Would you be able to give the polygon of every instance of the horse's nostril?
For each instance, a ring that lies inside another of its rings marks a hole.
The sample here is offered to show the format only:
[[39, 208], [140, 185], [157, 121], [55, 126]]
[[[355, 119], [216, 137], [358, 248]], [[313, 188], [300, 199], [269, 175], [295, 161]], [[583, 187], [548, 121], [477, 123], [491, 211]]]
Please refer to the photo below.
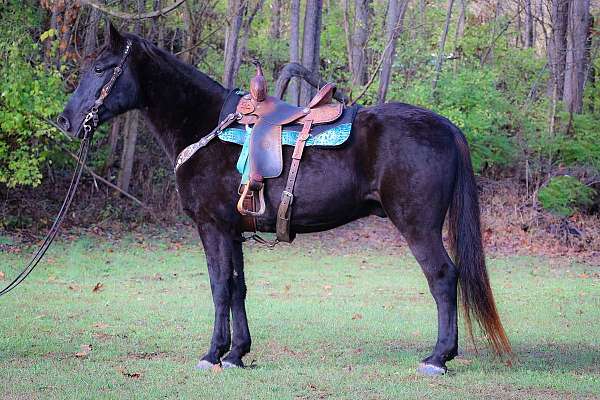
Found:
[[70, 123], [68, 119], [62, 114], [57, 117], [57, 122], [59, 126], [68, 131], [70, 127]]

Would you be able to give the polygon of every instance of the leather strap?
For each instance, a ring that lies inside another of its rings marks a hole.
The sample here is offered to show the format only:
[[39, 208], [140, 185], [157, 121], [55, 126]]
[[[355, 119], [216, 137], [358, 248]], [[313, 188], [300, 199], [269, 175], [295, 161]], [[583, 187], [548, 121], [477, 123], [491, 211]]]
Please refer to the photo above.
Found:
[[282, 242], [286, 242], [290, 243], [296, 235], [290, 232], [291, 218], [291, 207], [294, 197], [293, 192], [301, 159], [306, 142], [309, 137], [310, 130], [313, 122], [312, 120], [305, 120], [302, 130], [296, 142], [292, 157], [292, 161], [287, 180], [286, 186], [282, 194], [281, 201], [278, 210], [276, 228], [277, 239]]
[[[242, 215], [241, 220], [241, 228], [243, 232], [251, 232], [255, 233], [257, 229], [256, 222], [256, 218], [251, 215]], [[256, 203], [254, 193], [250, 191], [247, 195], [243, 197], [243, 208], [252, 212], [256, 211]], [[244, 192], [244, 187], [242, 187], [246, 185], [241, 185], [239, 190], [240, 194]]]

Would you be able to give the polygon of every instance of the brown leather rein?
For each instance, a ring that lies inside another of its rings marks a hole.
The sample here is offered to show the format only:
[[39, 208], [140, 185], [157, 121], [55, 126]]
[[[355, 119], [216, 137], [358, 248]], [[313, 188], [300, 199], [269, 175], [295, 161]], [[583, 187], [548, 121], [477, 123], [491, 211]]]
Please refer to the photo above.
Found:
[[131, 50], [132, 42], [127, 40], [124, 52], [110, 79], [103, 87], [100, 94], [86, 115], [82, 124], [78, 129], [76, 137], [80, 135], [83, 129], [83, 137], [77, 155], [78, 162], [72, 177], [69, 188], [61, 207], [56, 217], [41, 246], [34, 254], [25, 268], [13, 281], [0, 291], [0, 297], [9, 292], [21, 283], [33, 270], [39, 263], [54, 240], [67, 213], [76, 192], [89, 150], [92, 135], [98, 125], [99, 121], [98, 113], [100, 108], [111, 91], [116, 81], [123, 71], [124, 64]]

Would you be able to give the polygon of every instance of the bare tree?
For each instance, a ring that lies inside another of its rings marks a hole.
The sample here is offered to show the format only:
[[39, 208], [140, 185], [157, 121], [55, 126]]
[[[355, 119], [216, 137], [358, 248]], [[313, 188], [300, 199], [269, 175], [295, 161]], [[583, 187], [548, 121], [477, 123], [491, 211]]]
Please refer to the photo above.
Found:
[[352, 44], [352, 40], [353, 30], [350, 24], [350, 7], [349, 0], [343, 0], [343, 24], [345, 33], [346, 45], [347, 56], [348, 62], [348, 67], [349, 71], [353, 72], [352, 59], [352, 51], [353, 47]]
[[120, 169], [117, 182], [117, 186], [123, 191], [128, 192], [131, 181], [134, 160], [135, 158], [135, 147], [137, 140], [139, 124], [139, 116], [137, 111], [131, 111], [127, 113], [124, 129], [126, 133], [121, 158]]
[[564, 96], [564, 100], [570, 113], [581, 113], [583, 109], [583, 93], [587, 70], [588, 58], [588, 37], [590, 33], [590, 0], [578, 0], [572, 2], [569, 8], [568, 19], [566, 58], [565, 67]]
[[271, 17], [269, 29], [269, 37], [273, 39], [279, 39], [281, 35], [281, 18], [282, 0], [273, 0], [270, 7], [271, 9]]
[[83, 52], [84, 59], [88, 56], [93, 53], [97, 46], [98, 27], [100, 16], [100, 11], [94, 8], [93, 7], [90, 11], [85, 35], [84, 39]]
[[[282, 0], [272, 0], [270, 7], [270, 13], [269, 38], [273, 44], [278, 43], [281, 36], [281, 22]], [[276, 56], [274, 50], [277, 46], [271, 46], [269, 53], [270, 63], [272, 76], [276, 77], [281, 64]]]
[[247, 49], [247, 45], [248, 39], [250, 35], [250, 31], [254, 19], [262, 7], [264, 0], [257, 0], [253, 7], [251, 12], [247, 16], [244, 20], [242, 26], [242, 34], [241, 41], [238, 46], [237, 53], [235, 60], [234, 69], [236, 77], [239, 70], [242, 60], [245, 55]]
[[435, 67], [435, 73], [434, 78], [432, 84], [432, 88], [435, 93], [436, 87], [437, 89], [437, 84], [441, 70], [444, 57], [444, 50], [448, 32], [449, 28], [454, 0], [448, 0], [445, 24], [444, 28], [441, 35], [438, 47], [438, 55]]
[[552, 72], [553, 98], [558, 101], [563, 99], [566, 62], [567, 38], [567, 32], [569, 12], [569, 6], [570, 0], [552, 0], [551, 9], [552, 35], [551, 33], [550, 47], [548, 50], [548, 57]]
[[[290, 63], [300, 63], [300, 49], [299, 45], [300, 35], [300, 0], [291, 0], [290, 19], [290, 29], [289, 52]], [[300, 88], [300, 82], [297, 77], [291, 79], [289, 87], [289, 100], [291, 104], [297, 105], [299, 104]]]
[[532, 11], [532, 7], [531, 0], [524, 0], [524, 4], [525, 20], [524, 22], [525, 26], [525, 39], [524, 41], [525, 47], [530, 48], [534, 47], [535, 38], [534, 23], [534, 16]]
[[[186, 2], [183, 6], [182, 18], [184, 29], [184, 34], [183, 47], [187, 49], [191, 48], [195, 41], [195, 23], [193, 14], [191, 8], [190, 2]], [[191, 63], [193, 54], [190, 50], [181, 54], [180, 56], [183, 61], [187, 63]]]
[[408, 0], [389, 0], [386, 21], [386, 43], [388, 43], [384, 51], [378, 94], [378, 103], [381, 104], [385, 102], [391, 75], [392, 68], [395, 56], [396, 46], [397, 39], [402, 30], [404, 17], [408, 3]]
[[367, 71], [368, 64], [366, 54], [366, 49], [369, 33], [369, 25], [371, 13], [370, 8], [371, 0], [355, 0], [354, 33], [352, 36], [351, 60], [352, 86], [361, 86], [365, 84], [368, 78]]
[[237, 60], [238, 52], [238, 45], [239, 35], [242, 25], [244, 12], [247, 7], [247, 0], [229, 0], [228, 6], [229, 24], [226, 31], [225, 40], [224, 62], [223, 85], [227, 88], [235, 86], [237, 71], [235, 68], [236, 64], [239, 65], [239, 61]]
[[[312, 71], [318, 72], [320, 61], [320, 39], [322, 11], [322, 0], [307, 0], [306, 5], [304, 23], [302, 61], [302, 65]], [[301, 82], [300, 105], [306, 105], [310, 100], [315, 92], [314, 88], [305, 82]]]

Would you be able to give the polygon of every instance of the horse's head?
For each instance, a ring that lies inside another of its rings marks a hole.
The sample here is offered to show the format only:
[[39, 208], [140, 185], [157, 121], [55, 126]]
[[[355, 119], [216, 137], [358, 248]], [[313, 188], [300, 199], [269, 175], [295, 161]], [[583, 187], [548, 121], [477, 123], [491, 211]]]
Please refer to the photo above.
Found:
[[[92, 110], [97, 111], [97, 124], [101, 124], [115, 116], [132, 109], [139, 107], [139, 97], [140, 90], [134, 68], [135, 60], [134, 54], [137, 37], [129, 35], [121, 35], [113, 25], [109, 23], [109, 38], [104, 46], [98, 51], [98, 55], [90, 61], [79, 82], [78, 86], [71, 96], [64, 110], [59, 116], [57, 121], [60, 126], [70, 134], [76, 136], [82, 136], [82, 126], [86, 117]], [[101, 93], [111, 79], [113, 79], [114, 83], [107, 94]], [[119, 73], [115, 73], [119, 67], [123, 70]], [[127, 50], [128, 44], [133, 47]]]

